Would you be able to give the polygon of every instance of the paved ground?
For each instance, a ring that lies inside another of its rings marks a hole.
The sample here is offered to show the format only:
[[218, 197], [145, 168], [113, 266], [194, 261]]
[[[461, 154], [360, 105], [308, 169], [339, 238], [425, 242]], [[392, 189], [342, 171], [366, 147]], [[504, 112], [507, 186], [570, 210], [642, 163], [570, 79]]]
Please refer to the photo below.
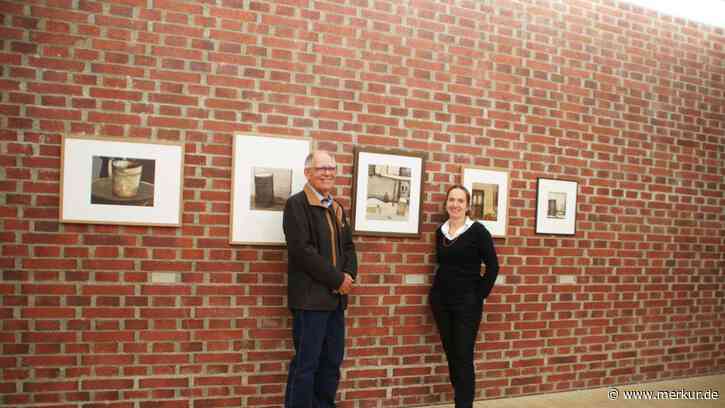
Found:
[[[725, 374], [721, 375], [691, 378], [652, 383], [618, 386], [613, 389], [605, 388], [513, 398], [479, 401], [474, 404], [474, 408], [558, 408], [562, 407], [585, 408], [719, 408], [725, 407]], [[680, 391], [680, 395], [672, 395], [679, 399], [647, 399], [642, 395], [642, 399], [627, 398], [625, 393], [633, 390], [658, 391]], [[704, 392], [711, 389], [711, 396], [717, 391], [720, 399], [694, 399], [697, 391]], [[454, 408], [451, 404], [433, 406], [425, 408]]]

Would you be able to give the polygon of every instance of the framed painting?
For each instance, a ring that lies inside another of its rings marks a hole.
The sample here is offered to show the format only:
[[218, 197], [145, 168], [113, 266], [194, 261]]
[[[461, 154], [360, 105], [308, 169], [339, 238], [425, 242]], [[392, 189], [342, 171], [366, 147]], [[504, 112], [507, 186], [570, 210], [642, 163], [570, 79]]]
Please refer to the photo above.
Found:
[[182, 176], [184, 160], [184, 143], [135, 141], [120, 139], [70, 135], [63, 138], [61, 148], [61, 178], [60, 221], [67, 223], [115, 224], [153, 226], [181, 226]]
[[475, 167], [463, 167], [462, 183], [471, 193], [470, 218], [483, 224], [493, 237], [505, 237], [507, 232], [507, 223], [509, 211], [509, 203], [510, 177], [509, 172], [491, 168]]
[[353, 200], [353, 233], [357, 235], [374, 235], [412, 237], [419, 237], [421, 232], [421, 220], [422, 210], [421, 199], [424, 163], [424, 154], [366, 148], [356, 148], [355, 153]]
[[578, 183], [574, 181], [560, 180], [544, 178], [537, 178], [536, 230], [536, 234], [575, 235]]
[[286, 245], [282, 224], [282, 216], [285, 204], [290, 195], [302, 190], [306, 182], [304, 174], [304, 162], [311, 149], [310, 139], [282, 137], [273, 137], [245, 134], [235, 134], [233, 144], [233, 159], [230, 244], [275, 245]]

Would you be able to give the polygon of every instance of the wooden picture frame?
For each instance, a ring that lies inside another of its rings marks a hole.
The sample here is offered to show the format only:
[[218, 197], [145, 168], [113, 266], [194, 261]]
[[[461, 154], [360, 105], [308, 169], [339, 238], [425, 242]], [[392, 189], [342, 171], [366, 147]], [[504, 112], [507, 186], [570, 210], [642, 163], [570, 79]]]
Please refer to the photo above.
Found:
[[234, 136], [233, 145], [232, 181], [229, 244], [268, 245], [286, 245], [282, 223], [282, 216], [285, 202], [289, 196], [302, 190], [306, 182], [304, 174], [304, 162], [307, 156], [312, 150], [312, 141], [307, 138], [267, 136], [241, 133]]
[[63, 136], [61, 148], [60, 203], [59, 220], [65, 223], [110, 224], [148, 226], [181, 226], [184, 153], [184, 146], [182, 142], [147, 141], [77, 135]]

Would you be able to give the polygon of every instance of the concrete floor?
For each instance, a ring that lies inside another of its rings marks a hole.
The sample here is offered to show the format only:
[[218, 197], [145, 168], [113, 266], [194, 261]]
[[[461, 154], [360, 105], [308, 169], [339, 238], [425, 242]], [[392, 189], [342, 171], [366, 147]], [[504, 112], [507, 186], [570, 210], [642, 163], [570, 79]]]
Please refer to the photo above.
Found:
[[[616, 400], [611, 400], [608, 396], [610, 389], [604, 388], [512, 398], [479, 401], [474, 404], [474, 408], [547, 408], [572, 406], [576, 408], [715, 408], [725, 408], [725, 375], [716, 375], [659, 382], [631, 385], [615, 386], [618, 393]], [[693, 392], [710, 390], [719, 392], [719, 399], [715, 400], [673, 399], [667, 400], [625, 399], [624, 392], [634, 390], [663, 391], [679, 391], [683, 390]], [[454, 408], [453, 404], [439, 405], [430, 408]]]

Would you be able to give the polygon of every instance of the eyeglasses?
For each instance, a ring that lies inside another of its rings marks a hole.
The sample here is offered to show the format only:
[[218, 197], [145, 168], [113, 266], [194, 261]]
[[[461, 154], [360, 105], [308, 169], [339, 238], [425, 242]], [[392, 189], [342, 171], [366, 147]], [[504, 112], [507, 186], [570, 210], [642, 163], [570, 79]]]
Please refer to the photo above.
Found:
[[320, 167], [311, 167], [315, 172], [320, 173], [328, 172], [331, 173], [336, 173], [337, 168], [335, 167], [337, 166], [324, 166]]

